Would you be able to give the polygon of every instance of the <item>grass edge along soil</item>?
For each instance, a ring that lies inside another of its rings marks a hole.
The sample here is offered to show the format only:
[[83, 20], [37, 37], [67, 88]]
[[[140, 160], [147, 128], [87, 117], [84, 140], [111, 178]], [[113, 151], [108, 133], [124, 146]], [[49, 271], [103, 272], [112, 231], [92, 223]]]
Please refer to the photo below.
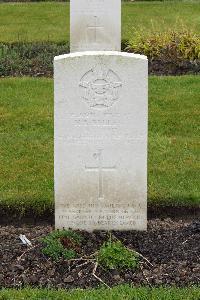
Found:
[[200, 298], [200, 288], [195, 286], [187, 288], [177, 288], [173, 287], [169, 288], [152, 288], [146, 287], [136, 288], [126, 285], [120, 285], [111, 289], [102, 288], [87, 290], [76, 290], [68, 291], [64, 290], [42, 289], [34, 289], [28, 288], [16, 290], [14, 289], [4, 289], [0, 291], [0, 300], [47, 300], [81, 300], [85, 299], [90, 300], [100, 300], [104, 299], [109, 300], [145, 300], [149, 299], [154, 300], [196, 300]]

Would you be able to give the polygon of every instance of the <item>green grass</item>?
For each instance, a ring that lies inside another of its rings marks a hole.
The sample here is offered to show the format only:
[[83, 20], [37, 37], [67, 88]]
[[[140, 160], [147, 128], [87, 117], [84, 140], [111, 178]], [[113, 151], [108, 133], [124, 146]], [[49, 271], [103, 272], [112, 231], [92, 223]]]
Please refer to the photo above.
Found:
[[[53, 208], [53, 79], [16, 78], [0, 79], [0, 119], [0, 135], [1, 139], [0, 156], [0, 206], [14, 208], [19, 216], [29, 209], [38, 214]], [[181, 77], [150, 77], [149, 84], [149, 137], [148, 178], [148, 204], [153, 205], [195, 206], [200, 204], [200, 193], [198, 189], [199, 182], [198, 173], [198, 154], [199, 118], [200, 104], [199, 100], [200, 90], [200, 76], [183, 76]]]
[[0, 116], [1, 120], [0, 133], [1, 138], [0, 157], [0, 203], [5, 204], [9, 207], [19, 208], [18, 213], [23, 213], [23, 209], [32, 208], [39, 213], [52, 206], [53, 198], [53, 87], [52, 80], [44, 79], [30, 79], [12, 79], [0, 80]]
[[199, 176], [198, 171], [200, 164], [198, 160], [199, 156], [200, 143], [198, 138], [200, 133], [200, 124], [199, 120], [200, 114], [200, 103], [199, 99], [200, 91], [200, 76], [182, 76], [178, 77], [150, 77], [149, 96], [149, 148], [148, 171], [148, 196], [151, 204], [188, 205], [200, 204]]
[[[69, 3], [42, 2], [44, 3], [0, 3], [0, 42], [28, 41], [47, 41], [47, 40], [56, 42], [63, 41], [69, 41]], [[122, 38], [128, 38], [134, 35], [134, 30], [141, 29], [145, 32], [151, 30], [164, 30], [180, 26], [183, 24], [196, 32], [200, 32], [200, 1], [188, 1], [183, 2], [177, 1], [163, 2], [149, 2], [123, 3], [122, 8]]]
[[65, 300], [103, 300], [101, 299], [110, 300], [174, 300], [196, 300], [200, 299], [200, 289], [196, 287], [184, 288], [147, 288], [143, 287], [139, 288], [132, 288], [126, 285], [120, 285], [122, 286], [115, 287], [111, 289], [99, 288], [101, 289], [83, 290], [76, 290], [70, 291], [60, 290], [36, 289], [27, 288], [20, 290], [9, 289], [0, 291], [0, 300]]

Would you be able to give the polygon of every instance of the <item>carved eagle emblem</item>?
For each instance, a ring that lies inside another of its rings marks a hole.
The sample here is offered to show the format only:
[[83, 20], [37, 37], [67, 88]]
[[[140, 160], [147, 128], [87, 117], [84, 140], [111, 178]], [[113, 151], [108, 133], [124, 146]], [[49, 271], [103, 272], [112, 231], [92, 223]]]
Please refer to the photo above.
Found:
[[88, 105], [92, 108], [104, 109], [109, 107], [113, 105], [117, 101], [119, 97], [119, 91], [122, 86], [122, 83], [118, 75], [112, 70], [107, 68], [102, 64], [94, 67], [84, 74], [81, 79], [79, 85], [82, 91], [82, 97]]

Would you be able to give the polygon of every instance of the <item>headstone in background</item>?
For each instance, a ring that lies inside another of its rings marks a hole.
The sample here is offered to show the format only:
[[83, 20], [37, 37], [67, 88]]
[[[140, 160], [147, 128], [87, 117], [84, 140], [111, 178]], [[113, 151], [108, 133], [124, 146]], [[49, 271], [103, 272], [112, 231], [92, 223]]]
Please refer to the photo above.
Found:
[[56, 228], [64, 228], [81, 229], [91, 231], [96, 229], [107, 230], [145, 230], [147, 223], [147, 109], [148, 105], [147, 94], [148, 63], [146, 57], [139, 55], [116, 52], [88, 52], [76, 53], [55, 57], [54, 65], [55, 71], [55, 184], [55, 206]]
[[121, 51], [121, 0], [70, 0], [70, 46], [71, 52], [88, 51], [99, 51], [104, 50]]

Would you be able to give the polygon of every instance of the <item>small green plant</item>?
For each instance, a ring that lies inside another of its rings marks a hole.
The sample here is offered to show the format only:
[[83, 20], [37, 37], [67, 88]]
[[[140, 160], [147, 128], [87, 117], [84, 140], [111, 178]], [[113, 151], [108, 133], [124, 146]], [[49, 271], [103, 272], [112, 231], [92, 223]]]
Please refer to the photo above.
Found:
[[69, 230], [57, 230], [50, 233], [44, 238], [43, 237], [42, 241], [45, 245], [45, 246], [42, 250], [43, 253], [51, 257], [55, 260], [59, 260], [61, 258], [67, 259], [71, 259], [77, 256], [77, 253], [80, 252], [80, 248], [81, 236], [77, 233], [73, 231]]
[[138, 263], [138, 259], [139, 257], [137, 253], [133, 251], [128, 249], [123, 245], [121, 241], [117, 241], [115, 242], [110, 240], [102, 245], [98, 253], [98, 257], [97, 257], [99, 264], [108, 269], [119, 269], [130, 268], [132, 269], [137, 267]]

